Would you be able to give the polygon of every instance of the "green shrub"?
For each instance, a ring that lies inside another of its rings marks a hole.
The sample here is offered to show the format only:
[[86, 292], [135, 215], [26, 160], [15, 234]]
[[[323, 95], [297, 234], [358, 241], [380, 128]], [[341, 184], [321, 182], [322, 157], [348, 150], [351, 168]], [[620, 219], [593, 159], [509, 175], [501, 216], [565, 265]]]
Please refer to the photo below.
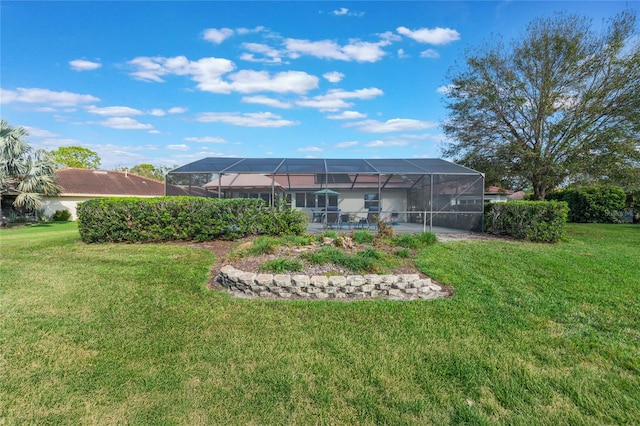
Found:
[[271, 254], [275, 253], [278, 244], [277, 240], [271, 237], [261, 236], [254, 239], [250, 247], [245, 250], [241, 252], [241, 256], [254, 256], [258, 255]]
[[384, 254], [372, 248], [368, 248], [355, 254], [350, 254], [346, 253], [342, 250], [332, 246], [324, 246], [319, 251], [304, 253], [300, 257], [314, 264], [332, 264], [337, 266], [341, 266], [356, 273], [368, 273], [377, 274], [384, 273], [399, 264], [398, 259]]
[[559, 241], [564, 235], [568, 210], [567, 203], [554, 201], [511, 201], [504, 203], [490, 203], [485, 206], [485, 231], [491, 233], [508, 235], [518, 239], [540, 242], [547, 242], [551, 243]]
[[394, 254], [396, 256], [403, 259], [408, 258], [410, 257], [411, 253], [409, 249], [403, 248], [402, 249], [398, 249]]
[[275, 205], [271, 207], [260, 209], [258, 221], [260, 223], [261, 233], [269, 235], [288, 235], [286, 234], [300, 235], [306, 232], [308, 223], [308, 218], [306, 213], [300, 210], [294, 209], [287, 207], [284, 201], [276, 201]]
[[52, 220], [55, 221], [67, 221], [71, 218], [71, 213], [67, 210], [56, 210], [52, 216]]
[[284, 235], [278, 239], [278, 243], [287, 246], [308, 246], [320, 241], [321, 241], [321, 237], [314, 235]]
[[620, 223], [622, 218], [622, 211], [625, 207], [627, 197], [622, 188], [607, 186], [594, 186], [590, 187], [571, 188], [549, 194], [547, 199], [567, 202], [569, 208], [568, 219], [569, 222], [583, 223]]
[[306, 215], [298, 215], [290, 210], [266, 206], [262, 199], [217, 199], [198, 197], [157, 197], [155, 198], [107, 198], [90, 200], [79, 204], [77, 210], [80, 236], [84, 242], [140, 242], [186, 240], [203, 241], [217, 239], [233, 239], [248, 235], [278, 235], [282, 233], [303, 233], [306, 229]]
[[353, 232], [352, 240], [356, 243], [359, 244], [372, 243], [374, 238], [373, 236], [374, 235], [369, 232], [365, 230], [358, 230]]
[[322, 235], [324, 236], [322, 237], [330, 238], [334, 239], [337, 238], [338, 234], [336, 231], [325, 231]]
[[393, 240], [393, 243], [397, 246], [412, 249], [417, 249], [426, 247], [426, 246], [434, 244], [437, 240], [437, 238], [435, 234], [431, 232], [423, 232], [418, 234], [404, 234], [396, 236]]
[[285, 258], [278, 258], [276, 259], [268, 260], [258, 267], [260, 272], [271, 272], [278, 273], [295, 272], [300, 271], [304, 268], [302, 262]]

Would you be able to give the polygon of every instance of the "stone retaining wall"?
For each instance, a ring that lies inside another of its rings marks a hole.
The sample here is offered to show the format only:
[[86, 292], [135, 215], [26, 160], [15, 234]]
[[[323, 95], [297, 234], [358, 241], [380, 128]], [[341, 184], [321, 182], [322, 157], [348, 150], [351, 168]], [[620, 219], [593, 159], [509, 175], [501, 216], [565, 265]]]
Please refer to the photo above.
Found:
[[417, 274], [385, 275], [317, 276], [280, 274], [256, 274], [239, 270], [229, 265], [225, 265], [216, 278], [216, 282], [233, 292], [248, 296], [268, 298], [302, 298], [325, 299], [364, 299], [379, 298], [409, 300], [418, 299], [430, 299], [448, 296], [449, 292], [427, 278], [422, 278]]

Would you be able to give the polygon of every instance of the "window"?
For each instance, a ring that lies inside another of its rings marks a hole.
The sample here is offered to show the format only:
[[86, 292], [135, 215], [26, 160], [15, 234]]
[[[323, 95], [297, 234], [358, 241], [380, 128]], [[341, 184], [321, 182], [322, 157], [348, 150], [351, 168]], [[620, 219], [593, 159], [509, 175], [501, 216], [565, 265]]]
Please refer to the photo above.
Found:
[[[299, 208], [325, 208], [327, 200], [324, 195], [317, 195], [312, 192], [301, 192], [295, 193], [296, 207]], [[329, 206], [338, 206], [338, 199], [337, 195], [329, 195], [328, 200]]]
[[297, 208], [305, 208], [306, 206], [306, 194], [304, 193], [295, 193], [295, 203]]
[[315, 208], [316, 206], [316, 198], [315, 194], [311, 193], [305, 193], [306, 201], [306, 207], [309, 208]]
[[365, 209], [369, 209], [373, 207], [378, 208], [379, 206], [379, 202], [378, 193], [365, 193], [364, 196], [364, 207]]

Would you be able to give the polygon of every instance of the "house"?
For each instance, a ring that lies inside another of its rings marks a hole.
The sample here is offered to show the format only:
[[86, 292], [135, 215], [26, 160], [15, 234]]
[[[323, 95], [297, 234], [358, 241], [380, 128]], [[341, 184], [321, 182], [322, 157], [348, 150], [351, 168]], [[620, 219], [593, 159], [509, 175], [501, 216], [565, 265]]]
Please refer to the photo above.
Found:
[[71, 214], [71, 219], [76, 220], [76, 207], [78, 203], [92, 199], [107, 197], [152, 197], [163, 196], [165, 192], [164, 183], [151, 179], [126, 172], [71, 168], [65, 168], [56, 171], [56, 181], [63, 189], [59, 196], [43, 199], [45, 210], [45, 215], [50, 216], [57, 210], [68, 210]]
[[494, 203], [501, 202], [505, 202], [509, 200], [509, 196], [514, 192], [495, 186], [489, 186], [485, 189], [484, 196], [485, 202], [490, 202]]
[[484, 198], [485, 202], [504, 202], [512, 200], [525, 200], [525, 191], [513, 191], [495, 186], [488, 186], [485, 190], [484, 194]]
[[300, 158], [250, 158], [208, 157], [169, 171], [166, 177], [167, 195], [177, 195], [173, 188], [183, 188], [191, 195], [227, 198], [261, 198], [269, 203], [278, 198], [284, 199], [288, 206], [306, 212], [311, 222], [320, 219], [326, 221], [327, 211], [339, 211], [341, 216], [358, 219], [366, 218], [370, 212], [380, 212], [380, 217], [393, 223], [414, 224], [422, 229], [435, 226], [452, 227], [463, 230], [482, 230], [484, 176], [480, 172], [440, 159], [419, 158], [411, 159], [344, 159]]

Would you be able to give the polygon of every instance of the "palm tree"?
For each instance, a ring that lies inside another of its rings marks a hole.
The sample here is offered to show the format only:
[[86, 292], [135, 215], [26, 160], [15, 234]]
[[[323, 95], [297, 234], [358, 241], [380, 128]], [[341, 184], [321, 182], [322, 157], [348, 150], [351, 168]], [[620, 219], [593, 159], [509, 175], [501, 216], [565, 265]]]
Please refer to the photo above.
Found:
[[55, 163], [49, 153], [43, 150], [37, 150], [33, 153], [31, 146], [23, 139], [28, 133], [24, 128], [11, 126], [6, 120], [0, 118], [0, 198], [4, 195], [9, 193], [17, 195], [13, 205], [30, 210], [36, 210], [42, 206], [41, 196], [54, 196], [60, 193], [61, 189], [55, 182]]

